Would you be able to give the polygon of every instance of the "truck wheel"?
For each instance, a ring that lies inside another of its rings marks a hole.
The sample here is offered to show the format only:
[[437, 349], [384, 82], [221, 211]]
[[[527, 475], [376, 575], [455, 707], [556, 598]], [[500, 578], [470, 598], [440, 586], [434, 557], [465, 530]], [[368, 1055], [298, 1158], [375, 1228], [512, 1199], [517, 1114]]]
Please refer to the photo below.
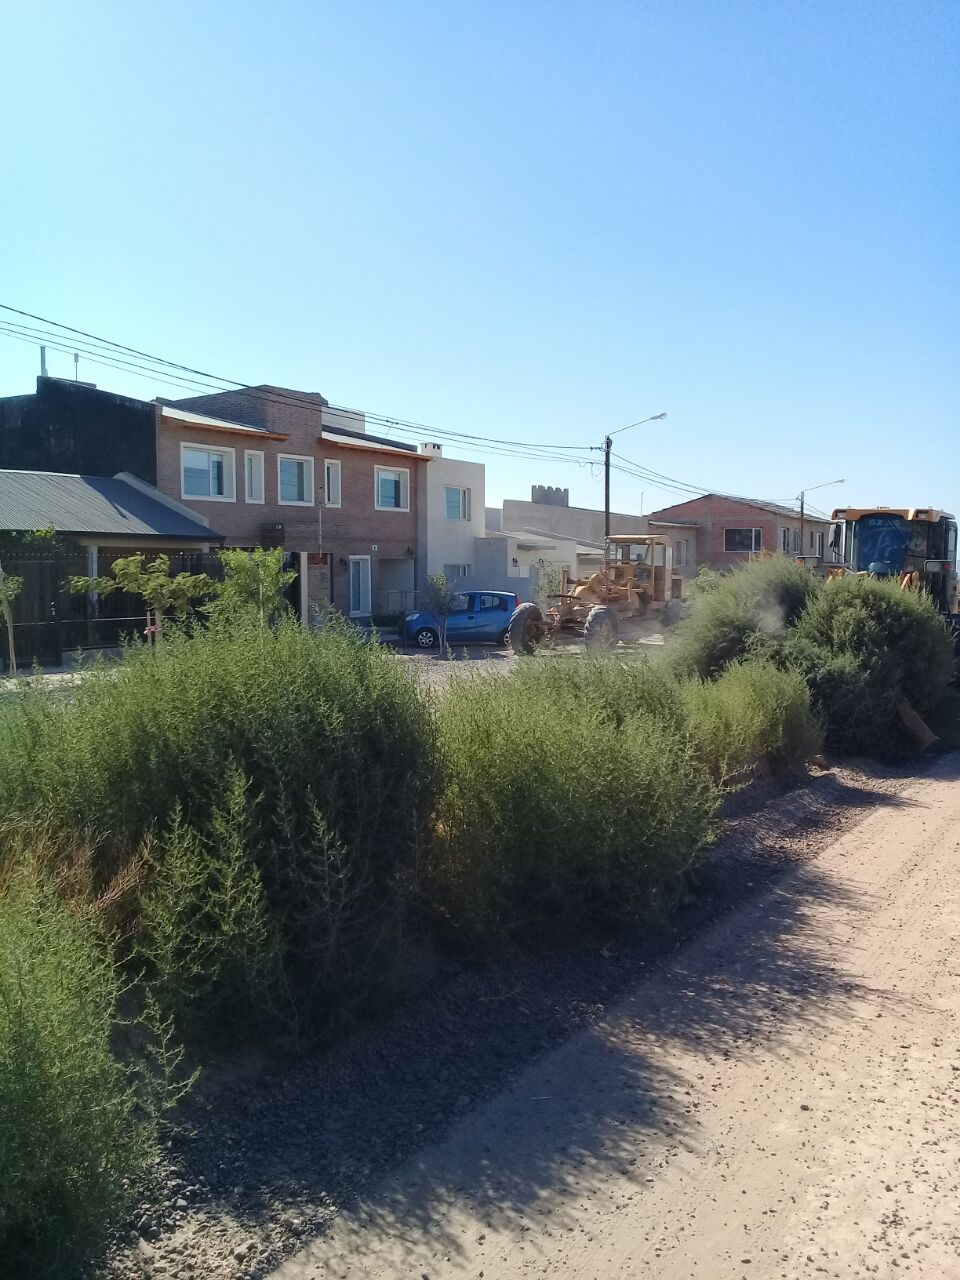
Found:
[[511, 616], [509, 628], [509, 642], [515, 654], [533, 654], [538, 643], [543, 639], [545, 631], [542, 612], [537, 604], [530, 602], [520, 604]]
[[598, 651], [611, 651], [616, 647], [618, 635], [618, 619], [614, 610], [608, 606], [598, 605], [591, 609], [584, 623], [584, 638], [588, 649]]

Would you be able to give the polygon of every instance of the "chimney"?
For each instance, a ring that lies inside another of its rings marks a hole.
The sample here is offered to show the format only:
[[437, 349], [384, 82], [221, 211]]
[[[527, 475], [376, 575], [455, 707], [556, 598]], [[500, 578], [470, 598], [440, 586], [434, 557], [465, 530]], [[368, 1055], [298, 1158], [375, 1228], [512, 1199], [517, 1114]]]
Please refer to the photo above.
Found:
[[434, 442], [425, 442], [421, 444], [421, 453], [428, 456], [438, 458], [442, 457], [442, 444]]

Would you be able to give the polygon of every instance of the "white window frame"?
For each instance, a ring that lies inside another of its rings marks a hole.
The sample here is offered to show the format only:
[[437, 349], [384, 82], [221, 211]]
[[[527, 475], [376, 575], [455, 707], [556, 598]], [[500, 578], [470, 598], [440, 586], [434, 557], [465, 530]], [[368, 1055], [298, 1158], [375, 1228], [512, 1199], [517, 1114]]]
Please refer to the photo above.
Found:
[[[311, 507], [315, 505], [315, 487], [314, 460], [312, 456], [283, 453], [277, 455], [277, 497], [278, 505], [301, 507]], [[284, 500], [281, 495], [281, 465], [283, 461], [291, 461], [303, 463], [305, 467], [305, 474], [309, 479], [309, 499], [299, 500]]]
[[[180, 441], [180, 464], [181, 498], [187, 502], [236, 502], [236, 450], [228, 447], [213, 447], [197, 443]], [[185, 493], [185, 475], [184, 456], [187, 451], [222, 455], [224, 460], [223, 466], [225, 491], [224, 495], [199, 495]]]
[[674, 539], [674, 567], [679, 568], [686, 567], [688, 562], [688, 539], [679, 539]]
[[[471, 566], [468, 564], [460, 563], [456, 564], [452, 563], [443, 565], [443, 571], [449, 586], [469, 578], [471, 573]], [[456, 570], [456, 573], [448, 573], [448, 570]]]
[[[453, 485], [444, 485], [444, 514], [446, 519], [467, 522], [471, 519], [471, 489]], [[459, 515], [450, 517], [447, 507], [447, 494], [452, 491], [459, 494]]]
[[[324, 459], [324, 506], [331, 508], [340, 508], [342, 504], [342, 474], [341, 461], [337, 459]], [[336, 481], [336, 502], [331, 498], [328, 468], [335, 473]]]
[[[244, 450], [244, 499], [246, 503], [261, 505], [265, 504], [265, 456], [263, 451], [251, 450]], [[249, 492], [248, 473], [249, 459], [259, 459], [260, 497], [252, 497]]]
[[752, 535], [752, 551], [744, 551], [727, 548], [727, 533], [748, 531], [748, 527], [739, 526], [724, 527], [724, 554], [755, 554], [762, 550], [762, 527], [749, 527], [749, 531]]
[[[410, 512], [410, 472], [408, 468], [404, 468], [382, 465], [376, 465], [374, 469], [374, 501], [375, 509], [381, 511], [387, 511]], [[381, 472], [395, 473], [401, 476], [401, 495], [402, 505], [398, 507], [381, 505], [379, 499], [379, 484]]]

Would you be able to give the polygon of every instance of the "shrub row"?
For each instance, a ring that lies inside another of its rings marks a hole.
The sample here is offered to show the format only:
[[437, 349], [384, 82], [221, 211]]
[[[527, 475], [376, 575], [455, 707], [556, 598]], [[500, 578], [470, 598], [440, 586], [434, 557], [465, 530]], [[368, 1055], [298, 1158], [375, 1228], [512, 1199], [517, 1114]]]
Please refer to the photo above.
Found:
[[[840, 753], [892, 758], [914, 748], [898, 711], [904, 699], [923, 717], [936, 718], [954, 673], [953, 640], [927, 593], [901, 589], [894, 581], [849, 574], [825, 581], [783, 556], [769, 556], [729, 574], [711, 576], [694, 595], [690, 616], [678, 626], [668, 662], [676, 673], [712, 679], [746, 657], [760, 657], [801, 675], [809, 688], [813, 710], [823, 726], [827, 746]], [[716, 702], [720, 693], [705, 693]]]
[[775, 768], [797, 760], [813, 739], [802, 680], [762, 662], [733, 667], [713, 685], [690, 685], [644, 662], [535, 660], [503, 678], [462, 680], [444, 698], [428, 698], [391, 654], [336, 627], [318, 637], [287, 621], [272, 629], [235, 621], [190, 635], [171, 633], [155, 651], [134, 647], [116, 666], [95, 668], [61, 701], [31, 684], [6, 699], [0, 719], [0, 1126], [0, 1257], [40, 1256], [53, 1241], [70, 1242], [37, 1263], [32, 1274], [65, 1275], [101, 1243], [156, 1141], [156, 1106], [144, 1105], [146, 1074], [110, 1048], [123, 983], [134, 979], [183, 1034], [199, 1038], [315, 1031], [396, 977], [405, 932], [425, 929], [475, 945], [517, 936], [654, 922], [667, 913], [714, 827], [720, 786], [763, 757]]

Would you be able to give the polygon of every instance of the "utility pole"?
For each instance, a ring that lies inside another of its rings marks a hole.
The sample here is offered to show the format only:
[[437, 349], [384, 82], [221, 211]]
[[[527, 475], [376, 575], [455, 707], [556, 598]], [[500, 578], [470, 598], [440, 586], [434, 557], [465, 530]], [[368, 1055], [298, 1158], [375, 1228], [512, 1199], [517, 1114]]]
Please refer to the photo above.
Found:
[[660, 421], [666, 418], [667, 412], [663, 412], [618, 429], [605, 437], [603, 446], [604, 458], [604, 489], [605, 493], [604, 506], [605, 521], [604, 519], [605, 539], [610, 537], [610, 475], [611, 467], [612, 435], [625, 431], [648, 422]]
[[604, 478], [605, 500], [604, 506], [605, 514], [605, 524], [604, 535], [606, 539], [610, 536], [610, 461], [612, 446], [611, 435], [607, 435], [604, 442]]
[[804, 555], [805, 510], [805, 495], [807, 491], [811, 491], [822, 488], [844, 483], [844, 479], [840, 479], [829, 482], [824, 482], [815, 486], [808, 487], [808, 489], [800, 491], [798, 498], [800, 505], [799, 515], [800, 523], [800, 555]]

